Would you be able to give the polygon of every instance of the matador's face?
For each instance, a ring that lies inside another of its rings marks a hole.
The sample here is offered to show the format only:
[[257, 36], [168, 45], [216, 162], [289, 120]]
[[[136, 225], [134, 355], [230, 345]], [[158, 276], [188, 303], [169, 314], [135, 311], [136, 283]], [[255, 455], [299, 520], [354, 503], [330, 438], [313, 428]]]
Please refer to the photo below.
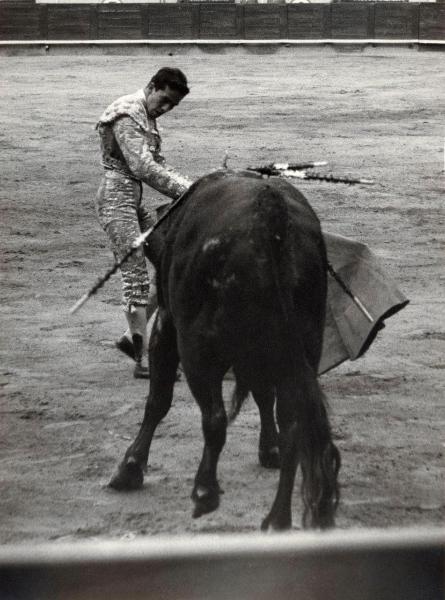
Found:
[[163, 89], [154, 90], [154, 88], [149, 91], [146, 96], [147, 112], [150, 117], [155, 118], [159, 117], [177, 106], [184, 96], [178, 91], [167, 86]]

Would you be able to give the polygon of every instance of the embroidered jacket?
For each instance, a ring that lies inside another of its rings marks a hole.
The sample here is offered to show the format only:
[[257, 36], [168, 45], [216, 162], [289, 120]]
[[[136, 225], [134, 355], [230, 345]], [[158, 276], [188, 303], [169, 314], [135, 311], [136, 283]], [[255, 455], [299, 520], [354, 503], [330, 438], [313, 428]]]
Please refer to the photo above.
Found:
[[139, 89], [136, 93], [119, 98], [106, 109], [100, 118], [96, 126], [100, 135], [103, 166], [107, 169], [112, 169], [123, 174], [124, 176], [143, 181], [158, 191], [174, 199], [178, 197], [188, 189], [192, 182], [175, 171], [165, 164], [165, 160], [161, 153], [161, 139], [157, 128], [155, 119], [149, 117], [146, 110], [144, 91]]

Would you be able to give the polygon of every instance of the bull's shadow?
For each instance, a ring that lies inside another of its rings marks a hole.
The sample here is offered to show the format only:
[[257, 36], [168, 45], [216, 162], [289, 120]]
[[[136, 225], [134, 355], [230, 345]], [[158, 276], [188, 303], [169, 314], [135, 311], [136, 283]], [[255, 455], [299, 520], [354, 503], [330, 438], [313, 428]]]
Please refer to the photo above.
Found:
[[[291, 499], [298, 463], [302, 469], [303, 526], [324, 528], [332, 526], [339, 495], [337, 480], [341, 457], [333, 442], [324, 400], [317, 378], [322, 346], [326, 300], [327, 258], [319, 220], [303, 195], [283, 179], [265, 179], [251, 173], [222, 170], [196, 181], [150, 242], [145, 252], [156, 267], [159, 310], [149, 343], [150, 389], [142, 425], [110, 483], [116, 490], [130, 490], [142, 487], [151, 442], [157, 425], [170, 409], [177, 369], [180, 361], [189, 386], [201, 410], [204, 439], [204, 449], [193, 487], [194, 517], [213, 511], [219, 506], [220, 489], [217, 478], [217, 461], [225, 442], [228, 419], [222, 398], [222, 381], [229, 368], [233, 368], [236, 383], [229, 418], [235, 418], [250, 391], [257, 404], [261, 419], [259, 456], [262, 466], [280, 468], [279, 484], [272, 508], [262, 524], [262, 529], [282, 530], [291, 527]], [[279, 431], [275, 427], [274, 406]]]

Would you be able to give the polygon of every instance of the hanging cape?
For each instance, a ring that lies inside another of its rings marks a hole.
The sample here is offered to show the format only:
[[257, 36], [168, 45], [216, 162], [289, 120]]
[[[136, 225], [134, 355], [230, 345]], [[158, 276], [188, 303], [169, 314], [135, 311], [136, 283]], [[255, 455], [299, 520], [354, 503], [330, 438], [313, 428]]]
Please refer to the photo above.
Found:
[[348, 288], [361, 302], [372, 317], [372, 322], [332, 276], [328, 273], [328, 288], [325, 326], [322, 355], [319, 367], [319, 375], [347, 360], [355, 360], [364, 354], [374, 340], [377, 334], [384, 326], [384, 321], [407, 305], [409, 301], [386, 274], [378, 259], [366, 245], [341, 236], [323, 233], [329, 262]]

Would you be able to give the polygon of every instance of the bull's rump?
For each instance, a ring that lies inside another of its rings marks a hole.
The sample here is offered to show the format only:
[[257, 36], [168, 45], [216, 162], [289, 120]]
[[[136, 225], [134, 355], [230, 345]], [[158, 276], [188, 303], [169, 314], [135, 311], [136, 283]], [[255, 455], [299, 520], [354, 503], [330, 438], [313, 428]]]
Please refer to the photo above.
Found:
[[300, 351], [303, 346], [307, 361], [316, 370], [320, 358], [326, 294], [326, 255], [318, 219], [302, 194], [284, 180], [264, 180], [246, 173], [221, 171], [201, 179], [190, 190], [182, 208], [174, 218], [168, 232], [160, 270], [163, 303], [172, 316], [182, 345], [192, 344], [195, 350], [232, 363], [242, 354], [260, 363], [276, 367], [286, 361], [298, 342]]

